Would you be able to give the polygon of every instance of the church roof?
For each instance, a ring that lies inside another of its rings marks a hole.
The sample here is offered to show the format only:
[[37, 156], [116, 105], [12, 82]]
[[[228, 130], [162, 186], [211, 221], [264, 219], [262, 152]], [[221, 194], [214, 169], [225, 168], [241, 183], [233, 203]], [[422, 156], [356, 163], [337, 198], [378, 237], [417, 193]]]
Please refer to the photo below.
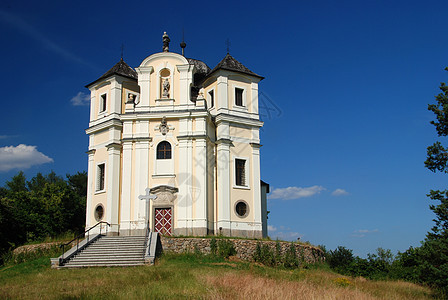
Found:
[[107, 78], [114, 75], [118, 75], [132, 79], [137, 80], [138, 78], [137, 72], [133, 69], [121, 58], [119, 62], [116, 64], [99, 78], [93, 82], [85, 86], [87, 87], [99, 81]]
[[195, 66], [199, 73], [206, 74], [208, 74], [209, 73], [211, 69], [203, 62], [202, 61], [190, 58], [187, 58], [187, 59], [189, 63], [190, 64]]
[[221, 69], [226, 70], [233, 71], [246, 74], [263, 79], [264, 77], [261, 76], [253, 72], [246, 67], [241, 63], [234, 58], [228, 53], [227, 54], [221, 62], [219, 62], [217, 66], [209, 73], [209, 75]]

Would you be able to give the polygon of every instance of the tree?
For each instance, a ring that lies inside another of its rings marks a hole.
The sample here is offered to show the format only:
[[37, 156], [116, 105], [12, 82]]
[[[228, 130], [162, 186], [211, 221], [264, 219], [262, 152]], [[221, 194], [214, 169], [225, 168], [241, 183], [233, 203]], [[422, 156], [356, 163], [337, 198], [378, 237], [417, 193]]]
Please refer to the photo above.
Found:
[[[431, 230], [427, 235], [422, 247], [418, 250], [421, 263], [420, 279], [423, 281], [443, 289], [447, 289], [448, 285], [448, 190], [431, 190], [427, 196], [437, 204], [431, 204], [430, 209], [435, 213], [434, 225]], [[441, 83], [440, 88], [441, 92], [435, 98], [437, 103], [428, 105], [428, 110], [432, 111], [436, 116], [436, 120], [429, 122], [435, 126], [439, 138], [448, 136], [448, 87], [445, 83]], [[427, 158], [425, 162], [426, 168], [433, 172], [437, 172], [448, 173], [448, 148], [444, 147], [441, 142], [437, 141], [427, 149]], [[448, 67], [444, 69], [448, 72]]]

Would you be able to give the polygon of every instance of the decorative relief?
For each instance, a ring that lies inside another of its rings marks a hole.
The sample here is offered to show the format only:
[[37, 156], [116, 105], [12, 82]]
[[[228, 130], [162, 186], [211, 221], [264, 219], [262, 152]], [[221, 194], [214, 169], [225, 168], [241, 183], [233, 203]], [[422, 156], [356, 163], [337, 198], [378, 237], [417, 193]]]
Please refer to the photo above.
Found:
[[161, 123], [154, 128], [162, 133], [162, 135], [166, 135], [170, 130], [174, 130], [174, 127], [170, 125], [167, 124], [166, 118], [165, 115], [162, 119]]
[[158, 197], [154, 200], [154, 204], [163, 204], [172, 205], [175, 199], [177, 198], [176, 193], [178, 192], [178, 188], [173, 187], [165, 185], [161, 185], [151, 189], [151, 194], [154, 194]]

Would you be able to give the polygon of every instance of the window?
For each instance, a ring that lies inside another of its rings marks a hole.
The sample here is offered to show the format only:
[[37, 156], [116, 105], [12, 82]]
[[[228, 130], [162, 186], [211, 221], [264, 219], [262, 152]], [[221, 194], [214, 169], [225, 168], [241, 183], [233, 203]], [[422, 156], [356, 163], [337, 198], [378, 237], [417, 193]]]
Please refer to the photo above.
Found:
[[242, 159], [235, 159], [235, 184], [238, 186], [246, 186], [246, 173], [245, 169], [246, 165], [246, 160]]
[[171, 159], [171, 145], [170, 143], [166, 141], [162, 141], [162, 142], [158, 144], [157, 149], [157, 159]]
[[214, 107], [214, 90], [210, 90], [212, 91], [209, 91], [210, 107], [210, 108]]
[[105, 112], [106, 110], [107, 98], [107, 94], [102, 94], [100, 97], [100, 112]]
[[103, 191], [105, 187], [105, 165], [104, 163], [97, 165], [97, 186], [96, 191]]
[[243, 94], [244, 90], [239, 88], [235, 88], [235, 105], [238, 106], [243, 106]]
[[104, 209], [102, 205], [103, 204], [98, 204], [95, 209], [94, 216], [96, 221], [98, 221], [98, 222], [102, 220], [104, 215]]
[[248, 206], [246, 202], [241, 200], [236, 203], [235, 208], [236, 214], [240, 217], [246, 217], [248, 214]]

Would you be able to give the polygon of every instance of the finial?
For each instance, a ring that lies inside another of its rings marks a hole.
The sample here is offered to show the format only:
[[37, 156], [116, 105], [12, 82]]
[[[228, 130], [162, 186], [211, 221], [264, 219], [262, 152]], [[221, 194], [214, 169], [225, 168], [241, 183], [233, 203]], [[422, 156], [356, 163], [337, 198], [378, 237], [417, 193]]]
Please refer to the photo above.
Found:
[[164, 32], [163, 37], [163, 52], [169, 52], [169, 47], [170, 39], [166, 32]]
[[180, 46], [182, 49], [182, 56], [184, 56], [184, 50], [186, 46], [186, 43], [184, 41], [184, 28], [183, 31], [183, 38], [181, 44], [180, 42]]
[[121, 49], [121, 60], [123, 60], [124, 46], [124, 45], [122, 42]]
[[231, 43], [228, 37], [226, 40], [227, 52], [228, 55], [230, 53], [230, 49]]

